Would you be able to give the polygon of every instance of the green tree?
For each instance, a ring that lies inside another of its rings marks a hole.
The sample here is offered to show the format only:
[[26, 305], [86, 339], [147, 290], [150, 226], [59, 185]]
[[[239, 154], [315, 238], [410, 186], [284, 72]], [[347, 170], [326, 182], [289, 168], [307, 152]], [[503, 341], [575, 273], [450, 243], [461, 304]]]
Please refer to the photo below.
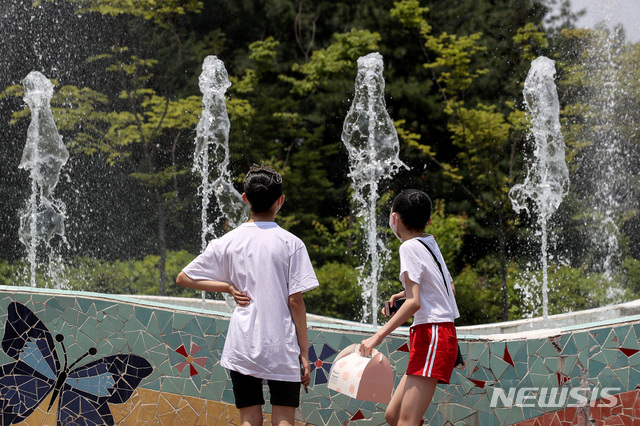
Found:
[[472, 84], [489, 71], [480, 66], [475, 58], [488, 48], [479, 44], [483, 34], [457, 35], [444, 32], [437, 37], [431, 34], [431, 27], [422, 16], [429, 10], [420, 7], [416, 0], [407, 0], [396, 3], [391, 13], [407, 28], [419, 31], [427, 50], [435, 55], [432, 60], [423, 65], [428, 69], [433, 69], [437, 74], [436, 81], [443, 100], [445, 113], [450, 117], [448, 128], [453, 145], [458, 148], [455, 167], [447, 166], [445, 170], [467, 195], [469, 200], [479, 208], [481, 213], [475, 215], [475, 221], [485, 221], [493, 230], [492, 235], [497, 241], [502, 293], [502, 304], [503, 320], [508, 319], [507, 248], [511, 211], [508, 193], [511, 184], [514, 165], [513, 149], [521, 137], [520, 114], [515, 113], [508, 117], [498, 106], [475, 100], [467, 100]]
[[[60, 131], [68, 136], [67, 145], [72, 152], [90, 155], [105, 152], [107, 161], [111, 164], [127, 161], [133, 171], [131, 175], [137, 183], [149, 191], [149, 195], [155, 206], [156, 238], [156, 249], [160, 260], [157, 264], [160, 272], [159, 289], [161, 295], [166, 293], [167, 222], [184, 207], [178, 196], [178, 178], [186, 172], [177, 162], [178, 149], [189, 140], [191, 130], [195, 127], [201, 107], [201, 97], [195, 96], [172, 100], [169, 96], [162, 96], [148, 86], [153, 74], [149, 71], [158, 61], [154, 59], [145, 59], [131, 53], [129, 47], [114, 45], [110, 52], [89, 58], [89, 62], [101, 62], [121, 89], [114, 98], [89, 88], [65, 86], [60, 89], [52, 101], [52, 109]], [[157, 20], [166, 18], [171, 13], [184, 14], [184, 9], [173, 2], [165, 2], [155, 15], [144, 12], [144, 8], [133, 8], [127, 1], [123, 10], [115, 3], [81, 2], [81, 10], [94, 11], [109, 15], [128, 14], [141, 14], [147, 19]], [[29, 117], [29, 110], [13, 113], [13, 121]], [[7, 89], [6, 94], [21, 95], [21, 87], [14, 86]]]

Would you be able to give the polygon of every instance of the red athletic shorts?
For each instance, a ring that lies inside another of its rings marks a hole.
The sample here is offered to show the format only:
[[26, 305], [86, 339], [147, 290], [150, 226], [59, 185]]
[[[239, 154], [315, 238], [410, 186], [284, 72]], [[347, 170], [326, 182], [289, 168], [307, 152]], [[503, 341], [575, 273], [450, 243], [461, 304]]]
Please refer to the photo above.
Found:
[[448, 384], [458, 355], [458, 346], [455, 327], [453, 323], [445, 323], [421, 324], [410, 327], [410, 356], [407, 370], [407, 374], [428, 377], [437, 378], [439, 383]]

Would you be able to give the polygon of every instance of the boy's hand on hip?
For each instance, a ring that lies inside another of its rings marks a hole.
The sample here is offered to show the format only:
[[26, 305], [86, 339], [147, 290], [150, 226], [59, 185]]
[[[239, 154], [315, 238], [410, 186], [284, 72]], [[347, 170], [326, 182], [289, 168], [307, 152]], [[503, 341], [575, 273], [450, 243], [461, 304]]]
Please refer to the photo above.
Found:
[[243, 307], [247, 307], [250, 303], [250, 299], [246, 294], [246, 293], [239, 291], [233, 284], [229, 284], [230, 286], [230, 290], [229, 292], [233, 297], [238, 306]]

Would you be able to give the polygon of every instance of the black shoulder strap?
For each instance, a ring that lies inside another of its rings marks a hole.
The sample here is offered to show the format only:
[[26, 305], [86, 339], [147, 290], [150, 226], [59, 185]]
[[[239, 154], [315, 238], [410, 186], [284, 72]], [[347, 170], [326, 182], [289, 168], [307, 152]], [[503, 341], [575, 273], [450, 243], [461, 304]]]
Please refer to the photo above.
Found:
[[449, 290], [447, 285], [447, 281], [443, 272], [442, 266], [441, 265], [436, 256], [429, 246], [425, 243], [419, 238], [416, 239], [429, 251], [429, 252], [433, 257], [442, 275], [445, 288], [448, 296], [449, 294]]

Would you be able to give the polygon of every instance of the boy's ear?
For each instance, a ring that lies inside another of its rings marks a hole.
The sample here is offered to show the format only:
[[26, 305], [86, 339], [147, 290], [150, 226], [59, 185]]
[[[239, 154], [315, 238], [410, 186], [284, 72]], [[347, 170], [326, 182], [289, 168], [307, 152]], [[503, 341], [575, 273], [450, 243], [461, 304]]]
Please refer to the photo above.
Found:
[[249, 204], [249, 202], [246, 196], [246, 193], [242, 193], [242, 199], [244, 202]]
[[429, 218], [429, 219], [426, 225], [425, 224], [425, 228], [429, 226], [432, 220], [432, 218]]

